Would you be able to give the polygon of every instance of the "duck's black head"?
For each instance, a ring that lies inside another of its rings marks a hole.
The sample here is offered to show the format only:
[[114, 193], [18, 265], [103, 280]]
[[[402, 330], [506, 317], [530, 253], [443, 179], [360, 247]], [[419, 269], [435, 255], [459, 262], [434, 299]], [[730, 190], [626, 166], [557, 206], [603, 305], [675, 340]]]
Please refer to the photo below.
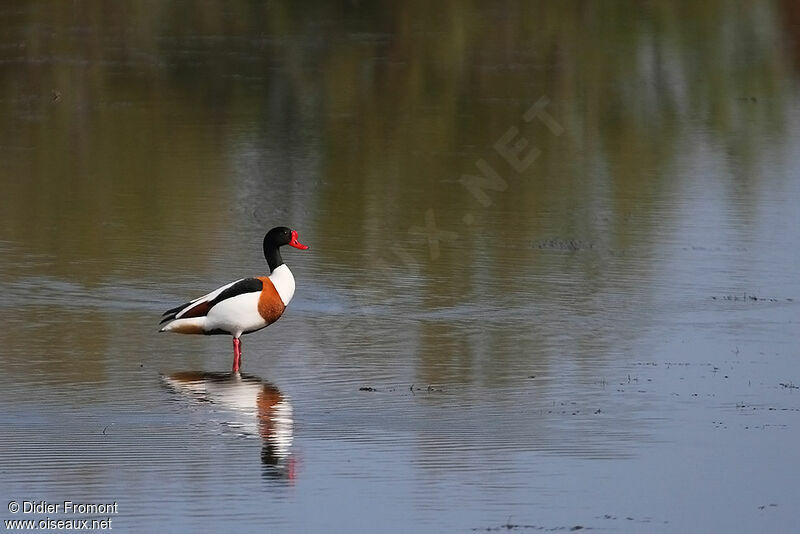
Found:
[[301, 244], [298, 240], [298, 232], [286, 227], [276, 227], [267, 232], [264, 238], [263, 245], [264, 254], [271, 271], [284, 263], [280, 254], [279, 247], [287, 245], [303, 250], [308, 249], [307, 245]]

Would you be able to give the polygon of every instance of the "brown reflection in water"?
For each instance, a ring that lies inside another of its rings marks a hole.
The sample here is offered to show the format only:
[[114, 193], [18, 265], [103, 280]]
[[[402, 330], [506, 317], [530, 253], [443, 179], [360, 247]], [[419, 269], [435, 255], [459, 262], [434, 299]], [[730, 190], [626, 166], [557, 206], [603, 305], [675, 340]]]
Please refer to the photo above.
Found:
[[[264, 150], [289, 137], [306, 158], [310, 152], [297, 130], [310, 131], [323, 154], [318, 176], [285, 177], [284, 189], [295, 180], [318, 181], [316, 220], [325, 254], [360, 267], [375, 254], [350, 254], [355, 233], [373, 249], [402, 238], [428, 206], [436, 206], [439, 225], [465, 233], [461, 220], [468, 211], [485, 236], [516, 226], [528, 239], [550, 236], [554, 230], [590, 233], [599, 217], [607, 217], [610, 229], [624, 225], [624, 215], [638, 209], [643, 242], [661, 219], [653, 215], [653, 201], [678, 186], [669, 165], [683, 158], [683, 148], [700, 126], [744, 161], [758, 157], [758, 138], [770, 133], [780, 140], [787, 106], [786, 59], [774, 3], [620, 3], [609, 9], [589, 3], [511, 2], [498, 6], [473, 1], [436, 7], [415, 0], [378, 7], [281, 2], [241, 7], [213, 3], [188, 9], [180, 2], [141, 8], [135, 3], [122, 3], [112, 10], [87, 4], [77, 11], [57, 2], [31, 3], [0, 23], [7, 37], [0, 40], [0, 109], [10, 118], [0, 127], [0, 143], [5, 151], [0, 176], [11, 201], [0, 210], [0, 236], [28, 242], [33, 250], [52, 250], [65, 273], [89, 277], [113, 268], [134, 276], [159, 276], [161, 265], [181, 258], [173, 243], [187, 241], [200, 251], [227, 226], [226, 207], [235, 200], [236, 147], [255, 124], [252, 146]], [[462, 173], [475, 172], [474, 162], [482, 157], [507, 176], [491, 146], [539, 96], [547, 96], [566, 131], [558, 139], [534, 122], [520, 132], [543, 152], [536, 165], [511, 183], [509, 194], [493, 195], [492, 210], [483, 209], [455, 182]], [[463, 251], [448, 247], [432, 270], [446, 272], [463, 260]], [[462, 274], [440, 285], [440, 291], [456, 299], [470, 279]], [[263, 206], [247, 205], [246, 212], [274, 213], [274, 199], [266, 199]], [[68, 263], [97, 257], [97, 273]], [[526, 213], [556, 212], [553, 218], [527, 218]], [[421, 256], [425, 245], [414, 241], [409, 246]], [[631, 240], [622, 227], [614, 239]], [[595, 202], [600, 191], [608, 202]]]
[[800, 4], [793, 0], [783, 0], [780, 2], [779, 19], [782, 24], [786, 41], [786, 45], [791, 55], [793, 65], [796, 71], [800, 72]]
[[[587, 298], [581, 307], [564, 298], [563, 316], [602, 316], [615, 290], [643, 293], [636, 305], [618, 310], [647, 309], [657, 262], [649, 251], [663, 246], [664, 229], [679, 224], [688, 183], [710, 178], [685, 172], [691, 146], [707, 146], [709, 169], [731, 164], [719, 208], [750, 224], [762, 203], [737, 200], [761, 198], [775, 177], [755, 170], [792, 144], [785, 131], [793, 102], [792, 61], [797, 62], [797, 13], [792, 2], [592, 2], [460, 2], [434, 6], [420, 0], [381, 4], [273, 1], [268, 3], [155, 3], [144, 9], [137, 2], [67, 4], [53, 0], [20, 4], [0, 20], [0, 230], [0, 239], [12, 244], [20, 266], [0, 273], [0, 283], [46, 274], [92, 287], [110, 280], [159, 282], [193, 275], [210, 281], [209, 270], [237, 244], [256, 212], [269, 221], [302, 219], [317, 243], [305, 280], [332, 287], [366, 289], [377, 300], [409, 295], [396, 312], [411, 314], [474, 302], [502, 302], [524, 296], [531, 302], [554, 302], [562, 288], [548, 277], [568, 269], [562, 280], [578, 280], [569, 290]], [[455, 354], [441, 365], [436, 325], [427, 331], [420, 372], [427, 380], [476, 374], [470, 347], [454, 339]], [[542, 153], [526, 172], [515, 173], [491, 145], [512, 126]], [[485, 159], [509, 184], [507, 192], [487, 191], [493, 203], [484, 208], [457, 181], [462, 174], [476, 172], [477, 159]], [[433, 262], [423, 238], [407, 231], [422, 222], [427, 208], [435, 209], [438, 228], [459, 234], [459, 240], [443, 243], [440, 257]], [[530, 245], [550, 238], [579, 239], [615, 254], [564, 254], [562, 264]], [[565, 132], [556, 137], [538, 122], [521, 123], [520, 114], [544, 95]], [[352, 346], [354, 328], [344, 320], [337, 332]], [[564, 332], [560, 322], [540, 334], [547, 341]], [[411, 277], [399, 249], [420, 267]], [[508, 358], [525, 359], [516, 348]], [[331, 338], [331, 318], [323, 330]]]
[[[257, 434], [263, 442], [261, 456], [265, 477], [295, 480], [295, 461], [291, 453], [291, 447], [293, 439], [293, 426], [292, 407], [290, 401], [276, 386], [255, 376], [243, 374], [185, 371], [162, 376], [164, 383], [174, 391], [188, 395], [201, 402], [207, 402], [231, 413], [225, 422], [245, 434]], [[215, 416], [219, 416], [220, 412], [215, 412]]]

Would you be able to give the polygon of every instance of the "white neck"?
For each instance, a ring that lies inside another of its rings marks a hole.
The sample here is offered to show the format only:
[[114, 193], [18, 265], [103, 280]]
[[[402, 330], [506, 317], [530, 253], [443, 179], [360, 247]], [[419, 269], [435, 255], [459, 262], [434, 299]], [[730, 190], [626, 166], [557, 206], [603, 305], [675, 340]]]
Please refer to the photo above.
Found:
[[295, 289], [295, 280], [290, 270], [286, 264], [282, 264], [273, 270], [269, 277], [278, 293], [284, 305], [287, 307], [293, 296]]

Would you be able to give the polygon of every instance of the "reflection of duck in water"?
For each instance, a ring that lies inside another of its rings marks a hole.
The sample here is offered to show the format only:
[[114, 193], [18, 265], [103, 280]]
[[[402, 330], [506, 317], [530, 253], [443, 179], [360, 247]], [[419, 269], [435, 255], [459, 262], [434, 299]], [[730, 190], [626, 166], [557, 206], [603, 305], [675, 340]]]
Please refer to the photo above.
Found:
[[194, 396], [198, 400], [210, 403], [233, 413], [238, 419], [227, 421], [243, 433], [260, 436], [263, 442], [261, 460], [267, 469], [266, 474], [294, 479], [294, 461], [291, 455], [293, 432], [292, 406], [288, 398], [273, 385], [255, 376], [236, 373], [212, 373], [188, 371], [162, 376], [163, 381], [174, 391]]
[[163, 314], [161, 332], [170, 332], [207, 335], [224, 334], [232, 335], [234, 352], [233, 372], [239, 372], [241, 353], [240, 336], [265, 328], [279, 319], [292, 298], [295, 290], [294, 276], [283, 261], [279, 250], [281, 246], [287, 245], [303, 250], [310, 248], [298, 242], [298, 232], [285, 227], [275, 227], [264, 236], [263, 250], [270, 269], [270, 275], [266, 277], [244, 278], [221, 287], [203, 296], [169, 310]]

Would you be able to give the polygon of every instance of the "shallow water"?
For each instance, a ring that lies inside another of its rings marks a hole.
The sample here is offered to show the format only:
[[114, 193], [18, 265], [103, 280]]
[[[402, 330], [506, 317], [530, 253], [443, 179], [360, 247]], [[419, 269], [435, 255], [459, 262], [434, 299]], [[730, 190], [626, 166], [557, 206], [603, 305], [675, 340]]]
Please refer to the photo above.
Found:
[[[462, 532], [590, 529], [639, 532], [783, 532], [795, 529], [800, 429], [800, 278], [798, 32], [800, 14], [790, 2], [708, 3], [701, 5], [510, 3], [492, 7], [469, 3], [433, 9], [423, 2], [380, 7], [272, 2], [263, 5], [119, 3], [110, 8], [81, 3], [36, 2], [3, 9], [0, 38], [0, 292], [0, 499], [119, 503], [112, 527], [120, 531]], [[260, 244], [265, 230], [280, 223], [296, 228], [311, 250], [283, 253], [297, 280], [297, 295], [278, 324], [244, 339], [244, 375], [230, 377], [230, 339], [156, 334], [162, 311], [238, 277], [264, 273]], [[45, 519], [45, 514], [12, 514], [3, 508], [2, 519]]]

